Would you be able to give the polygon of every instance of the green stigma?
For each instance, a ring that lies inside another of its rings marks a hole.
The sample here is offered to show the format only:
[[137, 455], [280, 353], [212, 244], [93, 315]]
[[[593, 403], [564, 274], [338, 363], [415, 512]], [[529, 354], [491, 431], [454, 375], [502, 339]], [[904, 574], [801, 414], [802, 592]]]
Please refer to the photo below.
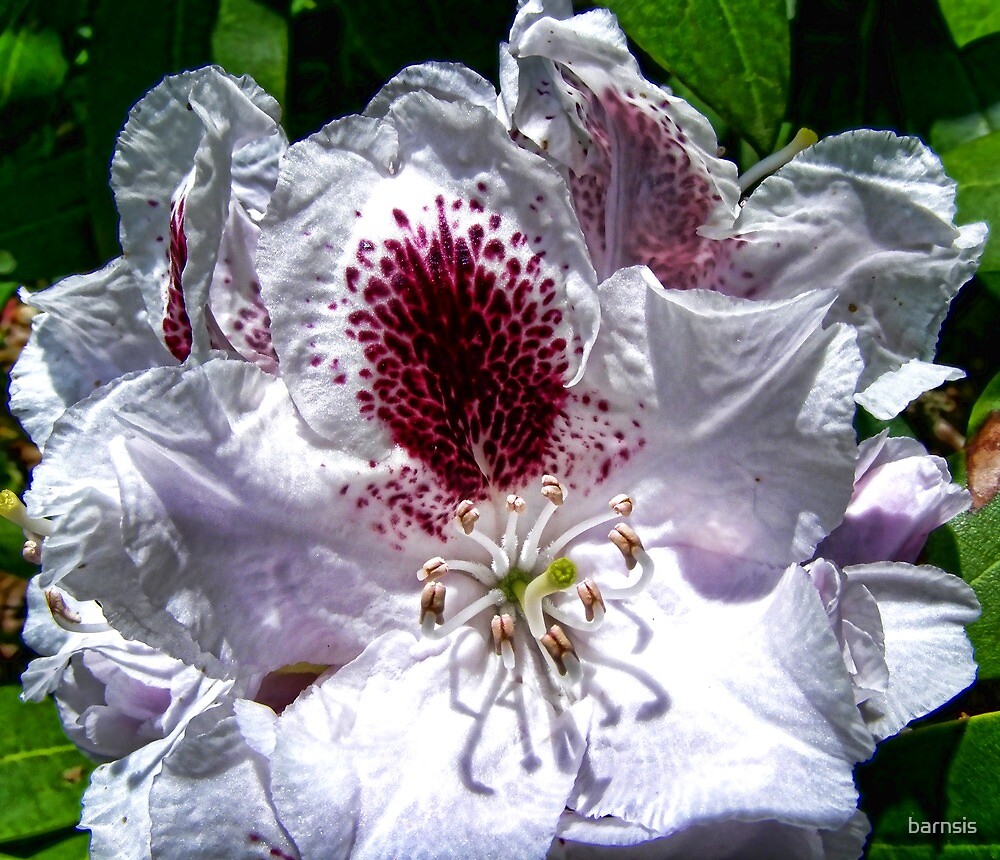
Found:
[[561, 590], [565, 589], [572, 585], [576, 581], [577, 575], [577, 566], [568, 558], [563, 557], [553, 560], [547, 568], [545, 574], [549, 583], [555, 588]]
[[506, 575], [498, 582], [496, 587], [500, 589], [509, 602], [514, 603], [518, 603], [523, 595], [527, 585], [532, 579], [531, 574], [526, 571], [516, 567], [512, 567]]

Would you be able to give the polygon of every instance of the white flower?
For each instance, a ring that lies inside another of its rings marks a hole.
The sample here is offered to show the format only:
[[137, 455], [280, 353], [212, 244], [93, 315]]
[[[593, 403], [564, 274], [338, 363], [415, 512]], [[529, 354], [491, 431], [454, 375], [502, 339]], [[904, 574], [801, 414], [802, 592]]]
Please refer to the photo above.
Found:
[[709, 122], [687, 103], [643, 79], [613, 16], [603, 9], [572, 16], [568, 3], [531, 0], [521, 6], [502, 58], [502, 110], [516, 137], [554, 161], [564, 171], [600, 277], [626, 265], [647, 264], [666, 288], [703, 288], [743, 297], [776, 299], [819, 288], [838, 293], [826, 320], [853, 325], [865, 363], [856, 400], [878, 418], [890, 418], [921, 392], [963, 373], [931, 363], [937, 335], [951, 298], [974, 273], [987, 233], [984, 223], [955, 227], [955, 188], [936, 157], [916, 139], [865, 130], [834, 136], [806, 149], [770, 177], [740, 206], [740, 197], [750, 186], [738, 178], [734, 163], [719, 158], [717, 140]]

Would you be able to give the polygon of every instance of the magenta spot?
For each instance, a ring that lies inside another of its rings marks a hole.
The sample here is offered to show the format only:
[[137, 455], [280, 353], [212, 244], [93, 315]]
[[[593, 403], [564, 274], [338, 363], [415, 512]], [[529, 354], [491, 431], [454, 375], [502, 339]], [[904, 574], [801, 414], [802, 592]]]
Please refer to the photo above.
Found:
[[310, 360], [310, 364], [312, 367], [316, 367], [320, 365], [322, 361], [321, 357], [317, 356], [313, 356]]
[[157, 200], [153, 199], [149, 199], [147, 202], [150, 207], [155, 208], [160, 206], [160, 202]]

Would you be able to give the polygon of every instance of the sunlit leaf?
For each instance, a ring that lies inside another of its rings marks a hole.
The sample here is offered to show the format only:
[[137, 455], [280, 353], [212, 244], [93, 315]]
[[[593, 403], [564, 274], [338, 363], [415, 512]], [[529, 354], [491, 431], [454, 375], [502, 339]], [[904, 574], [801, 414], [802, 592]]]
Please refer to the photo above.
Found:
[[627, 34], [658, 63], [673, 73], [711, 106], [762, 154], [771, 151], [786, 108], [789, 79], [789, 34], [786, 0], [614, 0], [607, 5], [615, 12]]
[[948, 23], [951, 32], [957, 44], [962, 46], [974, 40], [991, 34], [1000, 30], [1000, 6], [993, 0], [939, 0], [941, 9]]
[[80, 819], [80, 800], [88, 782], [88, 775], [93, 766], [65, 736], [54, 705], [50, 700], [40, 704], [23, 704], [19, 698], [19, 685], [0, 686], [0, 768], [0, 783], [4, 788], [4, 801], [0, 806], [0, 842], [27, 838], [72, 826]]
[[[983, 220], [1000, 228], [1000, 132], [994, 132], [986, 136], [971, 141], [943, 154], [942, 158], [947, 171], [958, 183], [958, 197], [959, 219], [964, 222]], [[983, 271], [994, 271], [1000, 268], [1000, 230], [994, 228], [980, 264]]]
[[990, 858], [1000, 852], [1000, 714], [987, 714], [964, 720], [919, 728], [882, 743], [872, 762], [859, 769], [858, 780], [873, 827], [867, 857], [871, 860], [901, 860], [905, 858]]
[[48, 29], [40, 32], [8, 30], [0, 33], [0, 109], [6, 108], [9, 104], [52, 96], [61, 85], [68, 69], [68, 63], [64, 57], [58, 34]]
[[249, 74], [284, 106], [286, 100], [289, 42], [288, 20], [258, 0], [221, 0], [218, 17], [211, 39], [213, 60], [233, 74]]

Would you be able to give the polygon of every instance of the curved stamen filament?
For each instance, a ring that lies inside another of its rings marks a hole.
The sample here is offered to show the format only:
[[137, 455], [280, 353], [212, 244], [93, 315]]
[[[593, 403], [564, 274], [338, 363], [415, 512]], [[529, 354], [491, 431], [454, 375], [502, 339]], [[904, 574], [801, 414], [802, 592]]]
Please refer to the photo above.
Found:
[[105, 622], [95, 622], [83, 623], [80, 615], [68, 605], [60, 592], [53, 588], [45, 589], [44, 595], [53, 620], [61, 628], [69, 632], [78, 633], [100, 633], [112, 631], [111, 626]]
[[577, 586], [577, 593], [584, 607], [586, 619], [582, 621], [548, 602], [544, 606], [545, 612], [566, 626], [581, 630], [590, 631], [598, 629], [603, 623], [606, 614], [606, 610], [601, 590], [593, 580], [588, 579]]
[[768, 176], [786, 164], [797, 154], [818, 141], [818, 137], [813, 131], [803, 128], [796, 135], [790, 143], [783, 148], [759, 161], [738, 178], [741, 195], [757, 182]]
[[633, 509], [632, 500], [626, 495], [622, 494], [612, 498], [609, 504], [610, 512], [596, 515], [573, 526], [552, 542], [544, 551], [544, 557], [550, 559], [555, 558], [564, 547], [573, 540], [596, 526], [602, 524], [618, 517], [628, 517]]
[[541, 535], [550, 518], [558, 508], [556, 504], [548, 500], [529, 533], [526, 539], [517, 565], [530, 571], [534, 566], [538, 557], [538, 546]]
[[592, 620], [579, 619], [549, 602], [545, 602], [544, 607], [544, 612], [562, 625], [579, 631], [595, 631], [603, 624], [605, 617], [605, 612], [602, 608], [595, 612]]
[[480, 517], [480, 513], [470, 500], [463, 500], [459, 505], [456, 511], [456, 519], [458, 527], [465, 536], [470, 538], [488, 551], [493, 559], [494, 567], [498, 575], [503, 575], [508, 571], [509, 563], [506, 553], [495, 542], [484, 535], [476, 531], [475, 527]]
[[652, 559], [646, 551], [640, 545], [631, 549], [631, 555], [634, 559], [633, 567], [637, 564], [640, 570], [639, 575], [631, 580], [628, 585], [619, 588], [605, 587], [602, 590], [603, 597], [607, 600], [617, 600], [630, 598], [636, 596], [646, 589], [654, 572], [654, 564]]
[[435, 582], [435, 587], [441, 591], [440, 602], [434, 604], [432, 608], [422, 614], [421, 627], [424, 636], [434, 639], [440, 639], [449, 635], [477, 615], [502, 603], [505, 599], [501, 590], [495, 589], [488, 592], [484, 596], [465, 607], [449, 619], [438, 626], [439, 619], [444, 607], [444, 587]]
[[0, 494], [0, 515], [19, 526], [25, 531], [42, 537], [51, 535], [54, 525], [48, 520], [29, 516], [25, 507], [19, 498], [10, 489], [4, 489]]
[[508, 516], [503, 541], [503, 546], [508, 558], [512, 558], [516, 556], [517, 548], [517, 524], [518, 516], [524, 512], [526, 506], [524, 500], [520, 497], [512, 494], [507, 497], [507, 504]]

